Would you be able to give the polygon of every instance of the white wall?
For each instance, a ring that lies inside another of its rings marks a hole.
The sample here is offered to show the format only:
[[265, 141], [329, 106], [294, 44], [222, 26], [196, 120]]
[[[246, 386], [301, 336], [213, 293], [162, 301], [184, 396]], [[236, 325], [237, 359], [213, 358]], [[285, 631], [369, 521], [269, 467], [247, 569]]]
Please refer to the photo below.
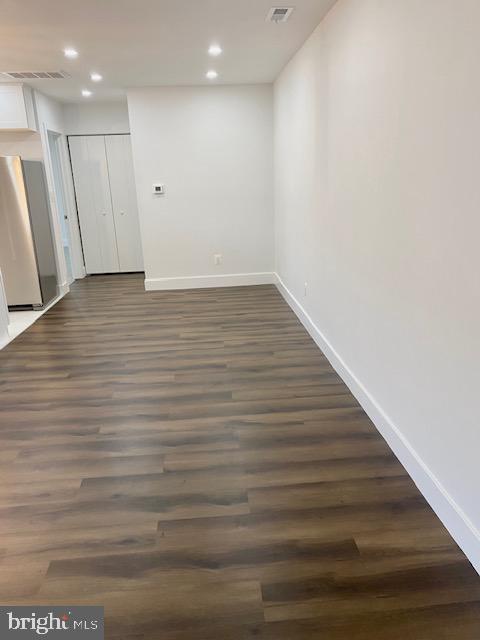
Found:
[[[128, 92], [128, 103], [146, 274], [146, 287], [151, 288], [213, 286], [271, 281], [274, 262], [273, 248], [272, 87], [268, 85], [251, 86], [230, 86], [133, 89]], [[166, 195], [158, 196], [152, 195], [152, 185], [157, 182], [166, 184]], [[215, 266], [213, 254], [223, 254], [223, 264]]]
[[480, 516], [478, 491], [480, 484], [478, 394], [480, 379], [480, 248], [480, 77], [478, 73], [480, 4], [477, 0], [449, 0], [340, 0], [277, 80], [275, 89], [276, 242], [278, 275], [296, 300], [289, 298], [309, 328], [357, 394], [430, 501], [475, 564], [480, 570]]
[[43, 94], [38, 91], [34, 91], [34, 96], [38, 122], [40, 130], [43, 124], [49, 129], [58, 133], [65, 133], [65, 125], [63, 111], [63, 104], [50, 97]]
[[65, 104], [63, 108], [63, 115], [66, 135], [112, 134], [123, 133], [129, 133], [130, 130], [129, 125], [127, 102], [113, 102], [111, 103], [99, 103]]

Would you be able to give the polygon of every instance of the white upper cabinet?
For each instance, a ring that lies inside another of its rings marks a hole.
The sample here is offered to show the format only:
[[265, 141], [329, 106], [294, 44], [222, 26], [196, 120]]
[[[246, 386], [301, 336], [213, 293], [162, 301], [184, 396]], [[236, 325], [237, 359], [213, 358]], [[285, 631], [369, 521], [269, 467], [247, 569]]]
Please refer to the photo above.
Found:
[[0, 130], [12, 130], [19, 131], [23, 130], [35, 131], [37, 130], [32, 90], [25, 85], [19, 84], [4, 84], [0, 83]]

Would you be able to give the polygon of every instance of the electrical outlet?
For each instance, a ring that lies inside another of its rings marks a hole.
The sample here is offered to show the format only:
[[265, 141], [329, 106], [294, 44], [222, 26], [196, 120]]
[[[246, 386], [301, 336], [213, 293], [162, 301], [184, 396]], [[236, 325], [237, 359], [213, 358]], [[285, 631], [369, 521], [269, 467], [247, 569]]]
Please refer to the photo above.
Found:
[[304, 282], [304, 297], [307, 297], [308, 283], [306, 282]]
[[222, 264], [223, 257], [222, 254], [215, 254], [214, 257], [214, 263], [215, 265], [219, 265]]

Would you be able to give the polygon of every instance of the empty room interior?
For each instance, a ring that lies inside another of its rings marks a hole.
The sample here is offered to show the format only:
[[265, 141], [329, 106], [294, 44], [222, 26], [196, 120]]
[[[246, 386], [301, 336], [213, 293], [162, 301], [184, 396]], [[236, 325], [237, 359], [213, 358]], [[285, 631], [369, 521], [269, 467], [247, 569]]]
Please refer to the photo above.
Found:
[[478, 640], [480, 636], [480, 327], [480, 2], [476, 0], [301, 0], [275, 6], [268, 0], [2, 0], [0, 10], [0, 637], [150, 640]]

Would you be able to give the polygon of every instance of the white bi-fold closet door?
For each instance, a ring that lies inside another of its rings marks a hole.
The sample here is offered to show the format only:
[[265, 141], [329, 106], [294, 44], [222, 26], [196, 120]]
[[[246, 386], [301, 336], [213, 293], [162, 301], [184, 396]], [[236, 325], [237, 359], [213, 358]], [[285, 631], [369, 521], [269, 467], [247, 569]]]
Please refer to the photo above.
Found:
[[69, 143], [86, 270], [87, 274], [143, 271], [143, 261], [133, 171], [132, 153], [129, 135], [91, 135], [69, 137]]

